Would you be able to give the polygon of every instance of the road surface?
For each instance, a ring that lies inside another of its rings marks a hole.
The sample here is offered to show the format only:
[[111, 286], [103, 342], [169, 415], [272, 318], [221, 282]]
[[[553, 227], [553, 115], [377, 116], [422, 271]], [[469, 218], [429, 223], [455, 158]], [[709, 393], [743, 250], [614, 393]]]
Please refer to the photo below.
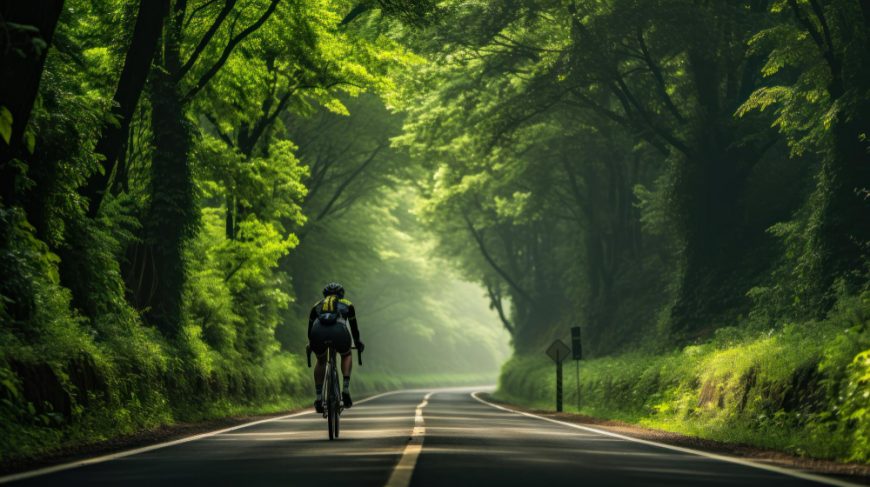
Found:
[[[88, 465], [37, 475], [11, 483], [20, 486], [39, 485], [78, 486], [112, 485], [162, 487], [173, 485], [194, 486], [239, 485], [244, 487], [289, 485], [312, 486], [473, 486], [612, 486], [637, 485], [686, 486], [727, 485], [758, 486], [793, 486], [820, 485], [824, 478], [800, 477], [682, 451], [632, 441], [504, 410], [474, 398], [471, 390], [447, 389], [431, 391], [407, 391], [377, 396], [343, 413], [341, 439], [328, 441], [325, 420], [309, 411], [134, 454], [123, 454]], [[831, 478], [831, 485], [849, 485]]]

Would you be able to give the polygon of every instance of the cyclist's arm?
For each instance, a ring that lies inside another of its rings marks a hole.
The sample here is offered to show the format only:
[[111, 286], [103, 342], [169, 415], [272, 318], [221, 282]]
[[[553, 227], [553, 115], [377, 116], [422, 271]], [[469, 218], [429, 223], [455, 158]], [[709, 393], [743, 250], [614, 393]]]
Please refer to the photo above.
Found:
[[355, 313], [355, 309], [352, 304], [348, 306], [348, 320], [353, 338], [355, 344], [360, 342], [360, 337], [357, 319]]

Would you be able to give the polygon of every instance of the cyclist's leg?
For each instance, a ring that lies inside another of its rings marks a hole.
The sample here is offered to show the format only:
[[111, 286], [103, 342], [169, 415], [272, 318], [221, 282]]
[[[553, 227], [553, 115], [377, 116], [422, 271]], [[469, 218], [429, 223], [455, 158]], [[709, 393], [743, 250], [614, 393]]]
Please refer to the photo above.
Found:
[[336, 337], [335, 341], [336, 345], [336, 350], [341, 354], [341, 368], [345, 381], [345, 388], [346, 386], [351, 374], [353, 361], [352, 358], [352, 338], [350, 332], [346, 323], [340, 326], [336, 331]]
[[315, 408], [318, 412], [322, 412], [322, 397], [324, 380], [326, 365], [326, 356], [327, 348], [325, 342], [328, 338], [325, 328], [319, 325], [319, 323], [315, 322], [309, 335], [309, 342], [312, 350], [316, 356], [316, 362], [313, 373], [315, 385], [315, 391], [316, 395], [315, 402]]
[[353, 361], [352, 353], [348, 353], [341, 356], [341, 369], [344, 377], [349, 380], [352, 371]]
[[346, 408], [352, 407], [352, 401], [349, 390], [353, 359], [352, 354], [352, 340], [350, 332], [346, 325], [337, 326], [335, 336], [336, 350], [341, 356], [341, 369], [343, 377], [342, 400]]
[[341, 357], [341, 367], [343, 375], [343, 387], [342, 398], [346, 408], [350, 408], [352, 405], [352, 401], [349, 390], [352, 367], [352, 354], [349, 352]]
[[326, 362], [326, 353], [316, 356], [316, 363], [314, 369], [314, 379], [315, 383], [319, 391], [322, 386], [324, 382]]
[[[337, 354], [341, 355], [341, 370], [344, 377], [344, 392], [342, 396], [346, 407], [353, 405], [349, 395], [349, 383], [352, 364], [351, 348], [352, 344], [352, 339], [349, 331], [346, 326], [339, 324], [324, 326], [315, 323], [312, 329], [310, 340], [312, 348], [317, 354], [325, 353], [325, 342], [329, 341]], [[326, 362], [325, 355], [322, 360], [318, 357], [318, 364]], [[322, 386], [323, 378], [323, 372], [319, 375]], [[339, 364], [335, 364], [337, 369]], [[324, 348], [318, 348], [319, 345]]]
[[324, 354], [316, 356], [316, 361], [313, 373], [315, 385], [315, 396], [314, 407], [317, 412], [322, 412], [323, 410], [322, 404], [324, 383], [326, 368], [326, 355]]

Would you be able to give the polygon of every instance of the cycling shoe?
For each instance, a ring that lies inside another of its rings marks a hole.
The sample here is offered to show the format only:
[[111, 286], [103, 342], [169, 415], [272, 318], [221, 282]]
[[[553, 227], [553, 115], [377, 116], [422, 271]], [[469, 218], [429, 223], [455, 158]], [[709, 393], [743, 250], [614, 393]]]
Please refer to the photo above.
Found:
[[344, 391], [342, 394], [342, 398], [343, 402], [345, 408], [351, 408], [353, 403], [350, 395], [348, 391]]
[[314, 402], [314, 407], [316, 412], [319, 413], [323, 413], [324, 411], [322, 400], [317, 400], [317, 398]]

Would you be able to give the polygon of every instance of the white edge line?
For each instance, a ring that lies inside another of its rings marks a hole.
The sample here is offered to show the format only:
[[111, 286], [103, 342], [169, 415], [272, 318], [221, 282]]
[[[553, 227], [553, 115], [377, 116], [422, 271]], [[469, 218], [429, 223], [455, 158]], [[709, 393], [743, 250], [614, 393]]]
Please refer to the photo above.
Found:
[[616, 433], [558, 420], [522, 411], [516, 410], [486, 401], [478, 396], [479, 392], [470, 393], [474, 399], [482, 403], [501, 410], [585, 431], [599, 434], [646, 445], [654, 446], [666, 449], [700, 456], [712, 459], [773, 472], [802, 479], [839, 487], [864, 487], [860, 484], [852, 483], [838, 479], [756, 462], [736, 457], [671, 445], [632, 437]]
[[[276, 417], [264, 419], [242, 424], [227, 428], [194, 435], [174, 440], [119, 452], [75, 461], [8, 475], [0, 477], [0, 484], [8, 483], [72, 469], [105, 462], [168, 447], [190, 442], [256, 425], [300, 416], [314, 413], [313, 409]], [[385, 396], [408, 392], [408, 390], [398, 390], [378, 394], [355, 402], [356, 405], [364, 403]]]

